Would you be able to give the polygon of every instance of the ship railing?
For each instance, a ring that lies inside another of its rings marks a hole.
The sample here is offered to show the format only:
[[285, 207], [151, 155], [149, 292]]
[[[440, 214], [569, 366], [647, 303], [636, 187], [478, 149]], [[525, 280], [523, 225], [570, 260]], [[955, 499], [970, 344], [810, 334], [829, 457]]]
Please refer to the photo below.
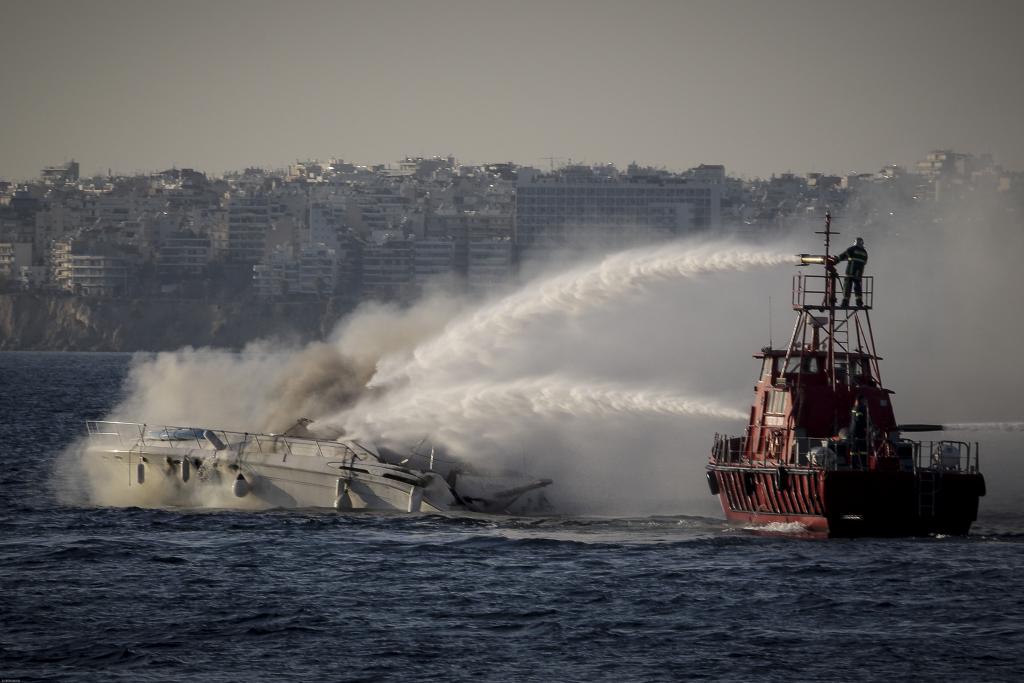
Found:
[[884, 443], [876, 449], [868, 445], [867, 440], [841, 440], [818, 437], [793, 437], [790, 451], [785, 452], [780, 442], [773, 451], [773, 444], [767, 444], [767, 452], [751, 454], [747, 449], [748, 437], [723, 435], [716, 432], [711, 453], [713, 462], [720, 464], [735, 464], [750, 467], [775, 468], [781, 466], [807, 467], [830, 470], [866, 470], [872, 467], [871, 460], [876, 460], [875, 468], [909, 471], [922, 470], [973, 473], [980, 472], [978, 443], [951, 440], [931, 441], [915, 441], [904, 439]]
[[979, 453], [979, 447], [977, 442], [969, 442], [950, 440], [913, 442], [915, 467], [919, 470], [929, 470], [934, 471], [976, 473], [980, 472]]
[[286, 458], [293, 455], [303, 455], [350, 461], [355, 460], [377, 459], [374, 453], [356, 441], [346, 442], [322, 440], [263, 433], [254, 433], [159, 424], [91, 420], [86, 422], [87, 431], [90, 442], [104, 448], [123, 450], [158, 447], [186, 451], [202, 450], [215, 451], [230, 448], [239, 452], [280, 453]]
[[745, 457], [747, 436], [729, 436], [715, 432], [712, 450], [712, 459], [716, 462], [725, 464], [728, 463], [738, 463]]
[[[822, 310], [828, 308], [829, 288], [833, 276], [819, 275], [809, 275], [800, 273], [793, 276], [792, 303], [794, 309], [813, 309]], [[862, 294], [860, 306], [851, 305], [846, 308], [863, 309], [871, 309], [873, 305], [873, 276], [861, 276], [861, 282]], [[841, 303], [848, 276], [837, 274], [831, 284], [835, 288], [831, 298], [836, 298], [836, 303]], [[851, 290], [851, 298], [856, 302], [856, 295]]]

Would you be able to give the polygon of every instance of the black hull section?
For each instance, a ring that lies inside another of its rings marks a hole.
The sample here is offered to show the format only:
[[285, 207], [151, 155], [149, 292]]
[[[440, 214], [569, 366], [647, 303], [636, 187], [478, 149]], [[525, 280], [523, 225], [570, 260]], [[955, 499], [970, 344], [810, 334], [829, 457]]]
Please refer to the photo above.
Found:
[[984, 480], [981, 474], [955, 471], [921, 470], [915, 472], [770, 468], [709, 465], [709, 486], [719, 495], [726, 517], [732, 522], [763, 524], [797, 522], [812, 532], [835, 537], [893, 537], [941, 535], [966, 535], [977, 516], [979, 498], [984, 494]]

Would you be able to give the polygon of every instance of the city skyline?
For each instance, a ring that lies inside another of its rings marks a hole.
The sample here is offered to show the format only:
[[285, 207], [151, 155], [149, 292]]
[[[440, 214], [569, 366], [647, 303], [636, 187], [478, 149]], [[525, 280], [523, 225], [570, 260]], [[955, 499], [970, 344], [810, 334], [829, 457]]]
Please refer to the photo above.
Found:
[[1024, 137], [1016, 131], [1024, 115], [1024, 91], [1014, 85], [1023, 57], [1013, 34], [1019, 19], [1018, 3], [989, 1], [969, 6], [951, 2], [779, 3], [556, 2], [503, 4], [455, 1], [442, 3], [301, 2], [296, 8], [264, 3], [173, 4], [12, 2], [2, 9], [12, 35], [0, 46], [3, 126], [0, 130], [0, 179], [34, 178], [40, 168], [74, 158], [83, 163], [82, 173], [192, 167], [216, 174], [253, 165], [277, 169], [299, 158], [339, 157], [357, 163], [378, 163], [414, 156], [452, 155], [468, 163], [506, 161], [545, 168], [550, 160], [689, 168], [704, 163], [722, 163], [735, 175], [750, 177], [788, 171], [871, 172], [888, 163], [910, 166], [930, 149], [949, 148], [985, 154], [1009, 168], [1024, 168]]

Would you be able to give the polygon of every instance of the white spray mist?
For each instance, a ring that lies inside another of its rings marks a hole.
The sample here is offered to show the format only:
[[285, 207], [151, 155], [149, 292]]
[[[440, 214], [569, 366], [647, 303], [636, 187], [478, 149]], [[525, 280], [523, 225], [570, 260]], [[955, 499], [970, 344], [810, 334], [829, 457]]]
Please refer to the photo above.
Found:
[[304, 346], [252, 344], [239, 354], [203, 349], [139, 357], [132, 366], [125, 399], [113, 413], [117, 419], [243, 430], [282, 429], [300, 416], [370, 438], [408, 446], [426, 435], [472, 466], [525, 469], [558, 480], [551, 494], [572, 511], [613, 513], [625, 502], [636, 512], [663, 510], [685, 511], [689, 483], [702, 480], [699, 469], [715, 429], [740, 427], [744, 370], [733, 361], [751, 351], [750, 337], [734, 325], [764, 305], [749, 294], [759, 288], [751, 273], [792, 261], [794, 249], [765, 250], [735, 242], [689, 241], [632, 249], [539, 276], [509, 295], [475, 306], [447, 295], [429, 297], [408, 309], [365, 305], [343, 322], [327, 342]]

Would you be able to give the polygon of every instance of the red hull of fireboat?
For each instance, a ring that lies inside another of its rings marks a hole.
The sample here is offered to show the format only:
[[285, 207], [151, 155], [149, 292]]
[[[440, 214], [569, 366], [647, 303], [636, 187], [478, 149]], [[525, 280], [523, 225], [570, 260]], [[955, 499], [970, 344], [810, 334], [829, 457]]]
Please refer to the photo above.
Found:
[[718, 494], [728, 521], [745, 525], [798, 524], [812, 534], [832, 537], [887, 536], [965, 535], [977, 517], [979, 496], [984, 495], [984, 481], [980, 474], [953, 472], [930, 473], [869, 471], [832, 471], [787, 469], [781, 476], [778, 469], [732, 467], [715, 467], [708, 472], [717, 482]]

